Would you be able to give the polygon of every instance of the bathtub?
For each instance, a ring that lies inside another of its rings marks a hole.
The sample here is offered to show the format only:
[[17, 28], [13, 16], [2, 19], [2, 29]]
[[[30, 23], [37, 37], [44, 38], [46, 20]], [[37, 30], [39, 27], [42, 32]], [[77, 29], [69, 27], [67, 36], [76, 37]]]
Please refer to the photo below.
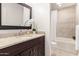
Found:
[[75, 50], [75, 40], [72, 39], [74, 38], [66, 38], [62, 37], [58, 37], [57, 36], [56, 41], [53, 42], [52, 40], [51, 44], [51, 48], [52, 46], [51, 51], [52, 53], [57, 51], [60, 50], [58, 51], [62, 50], [68, 52], [76, 54], [74, 53], [76, 53]]

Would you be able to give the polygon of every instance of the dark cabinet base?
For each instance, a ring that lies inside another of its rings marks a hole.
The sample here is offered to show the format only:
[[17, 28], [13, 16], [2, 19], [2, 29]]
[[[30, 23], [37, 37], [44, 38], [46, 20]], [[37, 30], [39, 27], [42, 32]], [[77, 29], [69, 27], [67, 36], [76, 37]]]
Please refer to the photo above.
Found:
[[3, 56], [44, 56], [45, 54], [45, 40], [44, 42], [45, 38], [44, 36], [41, 37], [39, 37], [28, 41], [17, 44], [3, 49], [0, 49], [0, 55]]

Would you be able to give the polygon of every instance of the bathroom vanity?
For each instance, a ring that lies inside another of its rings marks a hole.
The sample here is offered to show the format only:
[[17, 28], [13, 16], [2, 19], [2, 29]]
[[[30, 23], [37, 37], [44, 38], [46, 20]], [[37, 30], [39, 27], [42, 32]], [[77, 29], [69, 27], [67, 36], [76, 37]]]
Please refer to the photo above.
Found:
[[44, 34], [32, 34], [30, 35], [21, 35], [16, 37], [12, 37], [4, 38], [0, 39], [0, 56], [44, 56], [45, 54], [45, 44], [44, 40], [45, 38]]
[[[45, 54], [45, 42], [44, 44], [45, 35], [41, 33], [34, 34], [32, 34], [34, 33], [30, 34], [16, 35], [18, 36], [14, 35], [16, 36], [6, 37], [0, 38], [0, 56], [44, 56]], [[28, 29], [28, 30], [32, 28], [32, 22], [31, 24], [32, 20], [31, 22], [32, 18], [32, 7], [27, 4], [23, 3], [0, 3], [0, 30], [6, 30], [13, 29], [11, 30], [16, 29]]]
[[[18, 36], [14, 35], [16, 36], [6, 37], [0, 38], [0, 56], [44, 56], [45, 54], [45, 42], [44, 44], [45, 37], [44, 33], [35, 33], [37, 34], [31, 33], [33, 34], [29, 34], [17, 35]], [[32, 18], [32, 7], [27, 4], [23, 3], [0, 3], [0, 30], [6, 30], [13, 29], [11, 30], [16, 29], [28, 29], [28, 30], [32, 28], [32, 20], [31, 22]]]

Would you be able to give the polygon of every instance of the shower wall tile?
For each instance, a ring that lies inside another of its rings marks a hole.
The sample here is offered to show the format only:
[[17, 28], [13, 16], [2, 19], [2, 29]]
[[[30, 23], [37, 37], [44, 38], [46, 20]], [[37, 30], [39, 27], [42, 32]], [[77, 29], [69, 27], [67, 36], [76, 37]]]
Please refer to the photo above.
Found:
[[57, 33], [56, 33], [58, 37], [67, 37], [71, 38], [71, 37], [75, 36], [75, 7], [72, 6], [72, 7], [65, 8], [58, 11], [58, 16], [57, 29]]

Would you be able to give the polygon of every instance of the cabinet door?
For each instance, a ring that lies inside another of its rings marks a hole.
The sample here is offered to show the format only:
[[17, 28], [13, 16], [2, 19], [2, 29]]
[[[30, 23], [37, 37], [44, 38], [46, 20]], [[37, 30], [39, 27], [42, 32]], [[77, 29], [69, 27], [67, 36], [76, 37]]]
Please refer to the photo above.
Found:
[[30, 48], [27, 50], [26, 50], [19, 55], [24, 56], [44, 56], [44, 50], [42, 45], [38, 45], [34, 46]]
[[22, 56], [44, 56], [45, 54], [45, 52], [44, 41], [44, 37], [41, 37], [32, 42], [35, 44], [33, 46], [29, 48], [24, 50], [24, 51], [19, 54]]

